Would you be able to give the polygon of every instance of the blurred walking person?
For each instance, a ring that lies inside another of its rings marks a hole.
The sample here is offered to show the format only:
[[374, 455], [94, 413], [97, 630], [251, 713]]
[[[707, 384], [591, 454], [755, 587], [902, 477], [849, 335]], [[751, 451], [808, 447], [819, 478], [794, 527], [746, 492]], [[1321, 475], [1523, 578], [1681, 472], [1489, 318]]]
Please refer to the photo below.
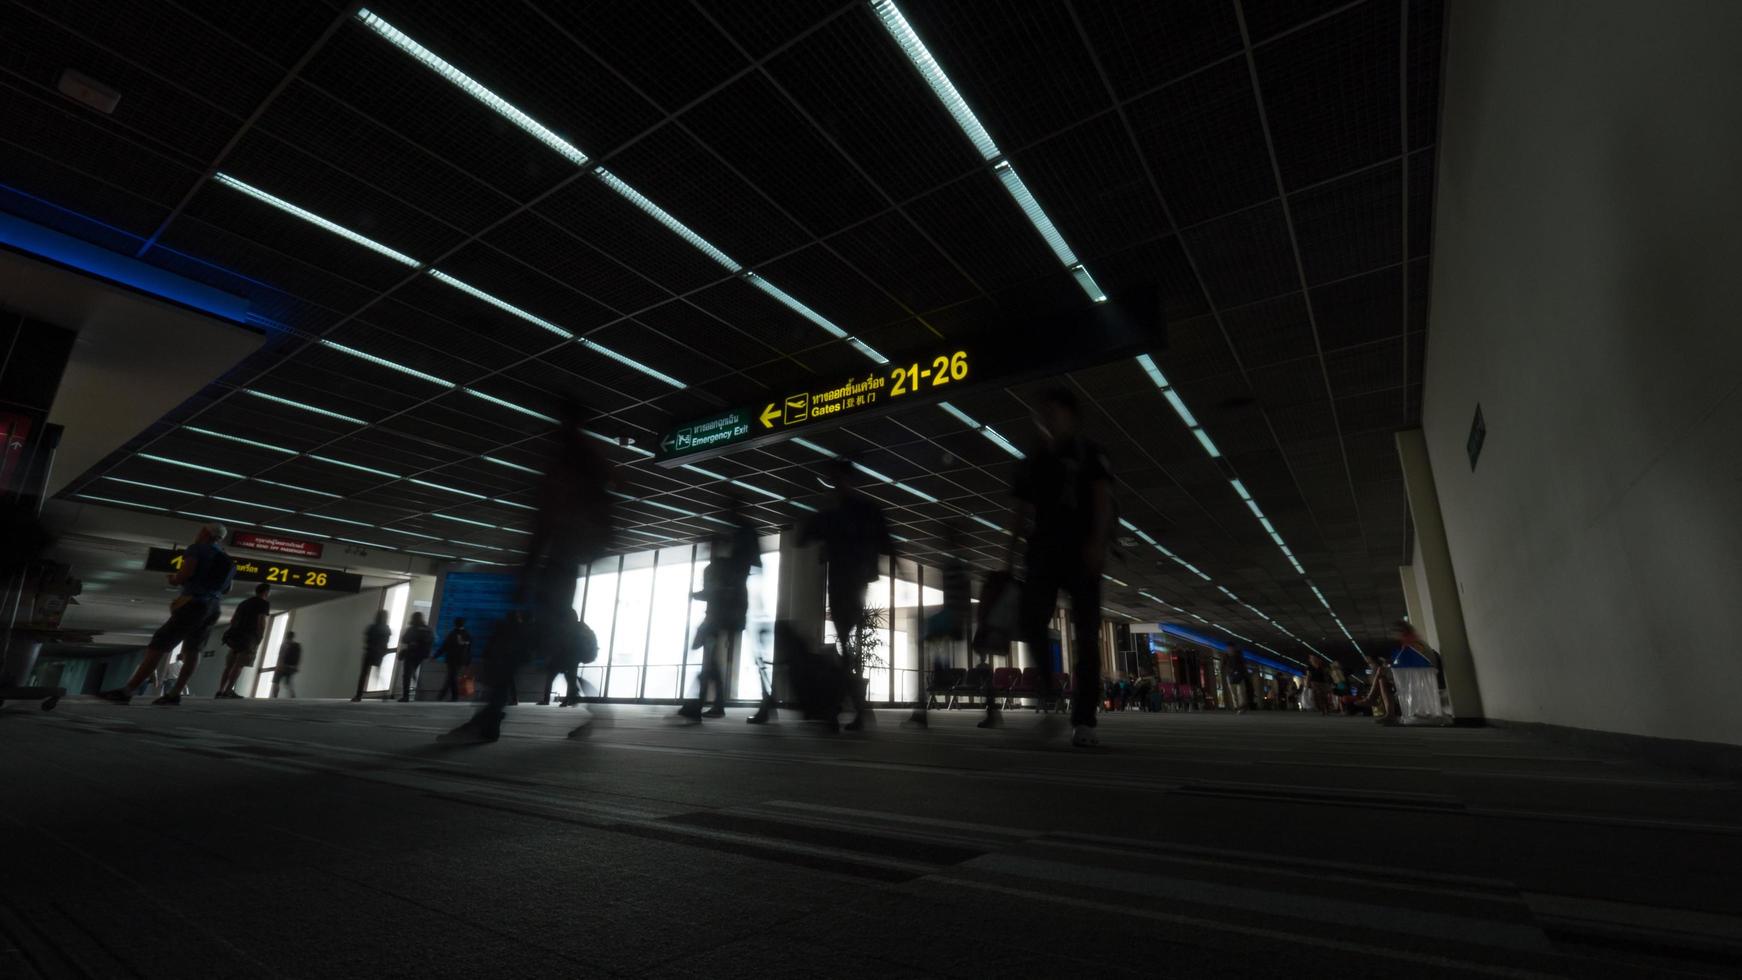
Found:
[[300, 642], [296, 641], [294, 632], [287, 631], [283, 640], [274, 672], [270, 696], [277, 699], [281, 685], [288, 693], [288, 698], [295, 699], [294, 676], [299, 671], [302, 657], [302, 648]]
[[[1006, 569], [1014, 569], [1018, 543], [1026, 540], [1025, 582], [1020, 595], [1020, 636], [1043, 683], [1047, 700], [1058, 697], [1057, 679], [1050, 663], [1048, 629], [1061, 590], [1070, 596], [1075, 656], [1072, 705], [1073, 746], [1090, 747], [1100, 744], [1096, 731], [1098, 698], [1103, 689], [1100, 658], [1101, 582], [1113, 521], [1110, 463], [1101, 449], [1081, 435], [1079, 410], [1075, 396], [1065, 389], [1055, 389], [1042, 396], [1034, 417], [1043, 441], [1040, 449], [1019, 463], [1012, 491], [1014, 497]], [[987, 717], [980, 727], [997, 727], [1001, 721], [996, 701], [989, 701]]]
[[1311, 653], [1309, 657], [1306, 680], [1308, 689], [1311, 693], [1312, 702], [1322, 716], [1330, 714], [1331, 684], [1330, 672], [1324, 659], [1316, 653]]
[[171, 616], [154, 634], [139, 665], [127, 682], [120, 687], [102, 692], [99, 696], [112, 702], [125, 704], [155, 670], [166, 654], [181, 645], [181, 669], [171, 687], [152, 703], [160, 705], [175, 705], [197, 666], [199, 655], [211, 628], [219, 618], [221, 596], [229, 589], [235, 574], [235, 563], [221, 547], [228, 530], [220, 523], [210, 523], [201, 527], [194, 541], [181, 555], [181, 566], [167, 577], [170, 585], [179, 587], [181, 593], [171, 604]]
[[[384, 609], [379, 609], [374, 620], [364, 631], [364, 655], [357, 681], [356, 692], [351, 702], [360, 702], [363, 698], [370, 673], [380, 667], [384, 661], [391, 638], [391, 630], [387, 622], [388, 612]], [[383, 697], [383, 701], [390, 696], [390, 690]]]
[[418, 679], [422, 665], [431, 656], [434, 643], [434, 632], [427, 626], [423, 612], [413, 612], [408, 625], [401, 634], [399, 646], [401, 663], [402, 691], [400, 702], [405, 703], [415, 700], [418, 687]]
[[446, 636], [442, 639], [438, 654], [445, 666], [445, 677], [438, 700], [459, 700], [459, 680], [472, 661], [472, 637], [466, 626], [466, 618], [456, 617], [454, 624]]
[[266, 635], [270, 613], [269, 593], [270, 585], [263, 582], [255, 587], [253, 596], [240, 602], [233, 613], [231, 623], [221, 639], [227, 649], [226, 662], [214, 699], [233, 699], [243, 697], [234, 690], [243, 669], [253, 665], [257, 650]]
[[856, 641], [865, 618], [865, 588], [879, 577], [878, 555], [894, 556], [893, 543], [882, 509], [857, 490], [857, 469], [850, 460], [834, 459], [827, 468], [834, 493], [830, 506], [812, 517], [800, 534], [800, 546], [820, 540], [823, 560], [827, 567], [827, 595], [838, 648], [853, 677], [848, 686], [856, 717], [846, 726], [848, 730], [861, 730], [867, 715], [867, 707], [861, 683], [863, 650], [856, 649]]
[[[761, 567], [760, 546], [755, 527], [743, 513], [741, 501], [733, 496], [727, 502], [727, 514], [733, 526], [731, 531], [716, 537], [711, 546], [709, 563], [704, 570], [702, 591], [693, 596], [706, 602], [704, 618], [697, 630], [694, 645], [702, 650], [702, 662], [697, 682], [696, 697], [686, 700], [679, 712], [679, 718], [692, 723], [725, 716], [728, 685], [728, 674], [738, 655], [740, 642], [747, 625], [749, 602], [748, 579], [753, 569]], [[713, 707], [703, 710], [711, 687], [713, 694]]]
[[945, 528], [944, 539], [947, 554], [941, 570], [942, 607], [927, 617], [921, 646], [931, 655], [931, 669], [921, 674], [926, 689], [919, 691], [915, 709], [906, 722], [922, 727], [928, 726], [928, 708], [941, 680], [952, 675], [957, 646], [966, 647], [972, 623], [972, 584], [968, 569], [960, 554], [963, 544], [961, 531], [952, 524]]
[[514, 655], [487, 658], [489, 700], [471, 720], [439, 738], [447, 742], [485, 742], [497, 740], [518, 664], [530, 661], [535, 651], [551, 652], [570, 641], [575, 621], [574, 597], [581, 568], [603, 552], [612, 523], [612, 503], [608, 488], [611, 469], [581, 425], [586, 413], [578, 402], [566, 402], [557, 434], [558, 449], [538, 489], [538, 513], [527, 544], [527, 555], [520, 573], [521, 598], [531, 612], [531, 623]]
[[1251, 677], [1251, 670], [1242, 651], [1230, 645], [1225, 647], [1224, 668], [1236, 708], [1236, 714], [1243, 714], [1257, 706], [1257, 700]]
[[563, 634], [563, 642], [559, 642], [548, 655], [545, 681], [539, 705], [549, 705], [554, 682], [559, 676], [565, 679], [567, 691], [559, 703], [562, 708], [581, 704], [585, 686], [578, 673], [581, 664], [593, 662], [597, 657], [598, 649], [596, 633], [580, 619], [578, 612], [571, 609], [572, 624]]

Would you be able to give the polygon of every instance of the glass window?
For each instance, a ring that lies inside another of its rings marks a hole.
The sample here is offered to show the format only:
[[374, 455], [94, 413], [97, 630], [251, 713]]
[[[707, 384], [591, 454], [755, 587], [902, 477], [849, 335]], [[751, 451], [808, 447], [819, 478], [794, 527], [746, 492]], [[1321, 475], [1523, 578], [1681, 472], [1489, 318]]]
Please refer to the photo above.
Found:
[[683, 679], [680, 675], [696, 623], [690, 621], [691, 545], [659, 549], [655, 567], [644, 684], [642, 696], [651, 699], [674, 699], [679, 697]]
[[613, 698], [633, 699], [640, 696], [641, 670], [646, 651], [654, 582], [653, 551], [623, 556], [617, 582], [617, 598], [609, 650], [606, 695]]
[[271, 683], [277, 664], [284, 637], [290, 618], [288, 613], [280, 613], [270, 616], [268, 636], [263, 650], [260, 655], [261, 659], [254, 683], [254, 697], [266, 697], [270, 695]]
[[385, 656], [380, 666], [372, 671], [367, 686], [369, 690], [382, 690], [389, 687], [393, 678], [397, 655], [396, 650], [398, 638], [406, 617], [410, 599], [410, 583], [403, 583], [386, 588], [384, 592], [382, 608], [387, 611], [386, 621], [390, 631], [388, 644], [390, 652]]
[[608, 661], [613, 637], [612, 632], [616, 610], [619, 557], [613, 556], [596, 561], [592, 564], [585, 592], [582, 618], [595, 633], [600, 649], [600, 657], [593, 665], [581, 668], [580, 677], [584, 684], [600, 694], [604, 693], [605, 665]]

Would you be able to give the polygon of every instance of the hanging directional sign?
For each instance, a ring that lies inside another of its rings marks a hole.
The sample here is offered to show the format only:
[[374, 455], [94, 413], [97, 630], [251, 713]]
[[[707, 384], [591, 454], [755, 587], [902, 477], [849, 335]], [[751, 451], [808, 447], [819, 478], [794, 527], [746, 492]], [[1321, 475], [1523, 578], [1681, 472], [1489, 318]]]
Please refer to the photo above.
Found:
[[1153, 296], [1145, 296], [1133, 304], [1101, 304], [1089, 310], [1001, 325], [963, 342], [944, 342], [887, 359], [886, 363], [844, 376], [812, 377], [769, 392], [756, 402], [679, 425], [662, 435], [656, 460], [665, 466], [777, 440], [914, 405], [942, 400], [980, 384], [1009, 384], [1105, 362], [1115, 357], [1162, 346], [1154, 328]]
[[[243, 582], [265, 582], [325, 591], [356, 593], [362, 589], [362, 576], [340, 570], [276, 561], [264, 561], [232, 555], [235, 565], [235, 580]], [[179, 571], [183, 562], [182, 551], [150, 547], [145, 566], [147, 570], [169, 572]]]

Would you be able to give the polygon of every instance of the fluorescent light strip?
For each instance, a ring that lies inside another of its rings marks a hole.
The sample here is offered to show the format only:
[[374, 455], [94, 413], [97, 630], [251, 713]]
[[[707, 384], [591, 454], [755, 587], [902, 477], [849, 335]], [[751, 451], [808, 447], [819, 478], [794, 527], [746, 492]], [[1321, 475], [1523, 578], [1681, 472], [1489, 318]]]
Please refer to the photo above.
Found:
[[491, 498], [490, 502], [517, 509], [533, 511], [538, 510], [534, 506], [507, 500], [502, 498]]
[[990, 426], [986, 426], [981, 429], [981, 434], [1000, 448], [1018, 460], [1025, 459], [1025, 454], [1011, 442]]
[[497, 552], [507, 552], [509, 549], [478, 543], [460, 540], [448, 539], [447, 543], [460, 546], [492, 551]]
[[343, 537], [337, 537], [336, 540], [365, 547], [390, 550], [397, 550], [396, 546], [381, 544], [355, 539]]
[[1200, 428], [1191, 430], [1208, 454], [1213, 458], [1220, 458], [1222, 454], [1204, 430]]
[[455, 556], [444, 554], [412, 549], [406, 549], [407, 553], [451, 561], [458, 561], [459, 559]]
[[791, 441], [795, 444], [801, 446], [826, 457], [831, 458], [835, 458], [837, 454], [819, 445], [801, 437], [794, 437]]
[[320, 455], [310, 454], [308, 458], [329, 464], [391, 479], [401, 479], [401, 475], [387, 471], [348, 462], [334, 458]]
[[692, 464], [681, 464], [682, 468], [692, 471], [712, 479], [721, 480], [729, 479], [722, 474], [713, 472]]
[[184, 430], [209, 437], [263, 449], [286, 455], [297, 455], [297, 451], [286, 448], [246, 438], [193, 426], [183, 425]]
[[498, 458], [489, 456], [482, 456], [481, 458], [496, 465], [534, 475], [542, 476], [543, 472], [533, 468]]
[[742, 266], [642, 194], [601, 166], [593, 172], [595, 177], [612, 190], [720, 265], [734, 273], [741, 271]]
[[253, 198], [404, 265], [415, 268], [420, 265], [418, 260], [262, 190], [223, 173], [216, 173], [213, 179], [221, 184]]
[[457, 523], [461, 523], [489, 529], [499, 529], [499, 526], [485, 522], [475, 520], [446, 514], [436, 513], [432, 513], [427, 516], [435, 518]]
[[938, 498], [918, 489], [899, 481], [893, 481], [892, 485], [930, 503], [939, 503]]
[[1245, 502], [1256, 518], [1260, 520], [1265, 520], [1262, 511], [1255, 501], [1248, 499]]
[[856, 337], [849, 336], [846, 341], [875, 363], [881, 365], [889, 363], [889, 359]]
[[375, 14], [364, 8], [357, 11], [356, 18], [373, 31], [438, 74], [443, 78], [567, 159], [577, 167], [586, 165], [588, 158], [586, 154], [522, 111], [473, 79]]
[[998, 157], [1001, 152], [984, 127], [968, 107], [956, 89], [892, 0], [875, 0], [872, 8], [889, 33], [932, 89], [936, 96], [984, 158], [989, 161]]
[[332, 499], [343, 499], [343, 495], [281, 482], [258, 477], [251, 477], [251, 481]]
[[1109, 575], [1102, 573], [1103, 580], [1104, 579], [1122, 587], [1129, 587], [1128, 584]]
[[1253, 499], [1241, 480], [1236, 478], [1230, 481], [1232, 485], [1241, 499], [1249, 502]]
[[968, 515], [970, 519], [990, 529], [997, 531], [1004, 531], [1005, 529], [999, 525], [991, 521], [977, 515]]
[[1070, 266], [1068, 270], [1091, 301], [1097, 303], [1107, 302], [1107, 297], [1084, 266], [1079, 262], [1078, 264]]
[[477, 500], [485, 500], [489, 498], [485, 495], [447, 486], [411, 477], [407, 482], [421, 486]]
[[1144, 369], [1154, 384], [1160, 389], [1164, 390], [1170, 387], [1169, 383], [1161, 372], [1151, 356], [1147, 353], [1136, 356], [1136, 360]]
[[466, 283], [437, 269], [432, 268], [426, 271], [431, 277], [498, 309], [550, 332], [564, 339], [574, 339], [574, 334], [555, 324]]
[[355, 526], [372, 528], [374, 525], [367, 522], [335, 517], [330, 515], [318, 514], [310, 512], [303, 515], [308, 518], [323, 520]]
[[170, 512], [169, 508], [123, 500], [82, 493], [72, 495], [79, 499], [107, 504], [111, 504], [160, 512]]
[[102, 479], [114, 482], [181, 495], [192, 496], [202, 496], [196, 492], [170, 487], [110, 476], [104, 476]]
[[680, 389], [688, 387], [685, 383], [603, 345], [583, 337], [578, 341], [586, 348], [671, 386]]
[[432, 535], [398, 528], [382, 526], [379, 530], [390, 533], [427, 540], [441, 540], [440, 536]]
[[278, 531], [291, 534], [327, 539], [332, 536], [314, 532], [279, 526], [267, 525], [259, 525], [265, 529]]
[[295, 509], [223, 496], [213, 495], [210, 499], [285, 513], [296, 513]]
[[672, 538], [671, 534], [650, 532], [632, 528], [621, 528], [620, 531], [627, 533], [636, 534], [660, 540], [668, 540]]
[[357, 425], [363, 425], [367, 424], [364, 420], [340, 413], [317, 407], [301, 401], [270, 394], [253, 389], [243, 389], [246, 393], [252, 396], [284, 405], [322, 416]]
[[252, 522], [236, 518], [207, 514], [184, 510], [179, 510], [174, 513], [207, 521], [216, 521], [228, 525], [255, 526]]
[[238, 479], [246, 478], [242, 474], [220, 469], [195, 464], [147, 453], [136, 453], [136, 457], [164, 464], [192, 470]]
[[839, 339], [848, 340], [852, 339], [846, 331], [753, 272], [744, 274], [750, 283], [779, 302]]
[[818, 512], [816, 507], [810, 505], [796, 500], [789, 500], [787, 502], [794, 506], [802, 509], [808, 512], [814, 513]]
[[317, 342], [323, 346], [397, 372], [451, 389], [458, 387], [455, 383], [422, 371], [325, 339], [321, 339]]
[[782, 495], [743, 481], [733, 479], [728, 481], [733, 485], [771, 498], [777, 501], [784, 501], [786, 498]]
[[970, 428], [976, 430], [980, 429], [980, 424], [974, 419], [948, 401], [939, 402], [939, 407]]
[[529, 416], [554, 425], [559, 421], [555, 418], [472, 388], [464, 388], [466, 393], [480, 399], [515, 412]]
[[894, 483], [893, 478], [859, 463], [856, 462], [852, 464], [853, 468], [878, 480], [885, 483]]
[[1061, 263], [1067, 267], [1078, 266], [1078, 258], [1018, 175], [1008, 160], [1002, 160], [993, 167], [993, 172], [1047, 243]]
[[684, 516], [693, 518], [701, 516], [695, 512], [650, 499], [637, 500], [636, 498], [618, 495], [627, 500], [647, 506], [679, 514]]

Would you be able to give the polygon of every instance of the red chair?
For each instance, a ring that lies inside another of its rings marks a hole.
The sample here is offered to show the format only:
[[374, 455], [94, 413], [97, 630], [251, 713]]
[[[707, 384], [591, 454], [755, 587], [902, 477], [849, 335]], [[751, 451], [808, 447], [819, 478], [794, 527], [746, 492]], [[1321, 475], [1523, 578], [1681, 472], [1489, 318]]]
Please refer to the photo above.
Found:
[[994, 702], [1001, 700], [1008, 702], [1011, 690], [1018, 684], [1021, 676], [1021, 671], [1013, 667], [999, 667], [994, 670], [992, 681], [992, 692]]

